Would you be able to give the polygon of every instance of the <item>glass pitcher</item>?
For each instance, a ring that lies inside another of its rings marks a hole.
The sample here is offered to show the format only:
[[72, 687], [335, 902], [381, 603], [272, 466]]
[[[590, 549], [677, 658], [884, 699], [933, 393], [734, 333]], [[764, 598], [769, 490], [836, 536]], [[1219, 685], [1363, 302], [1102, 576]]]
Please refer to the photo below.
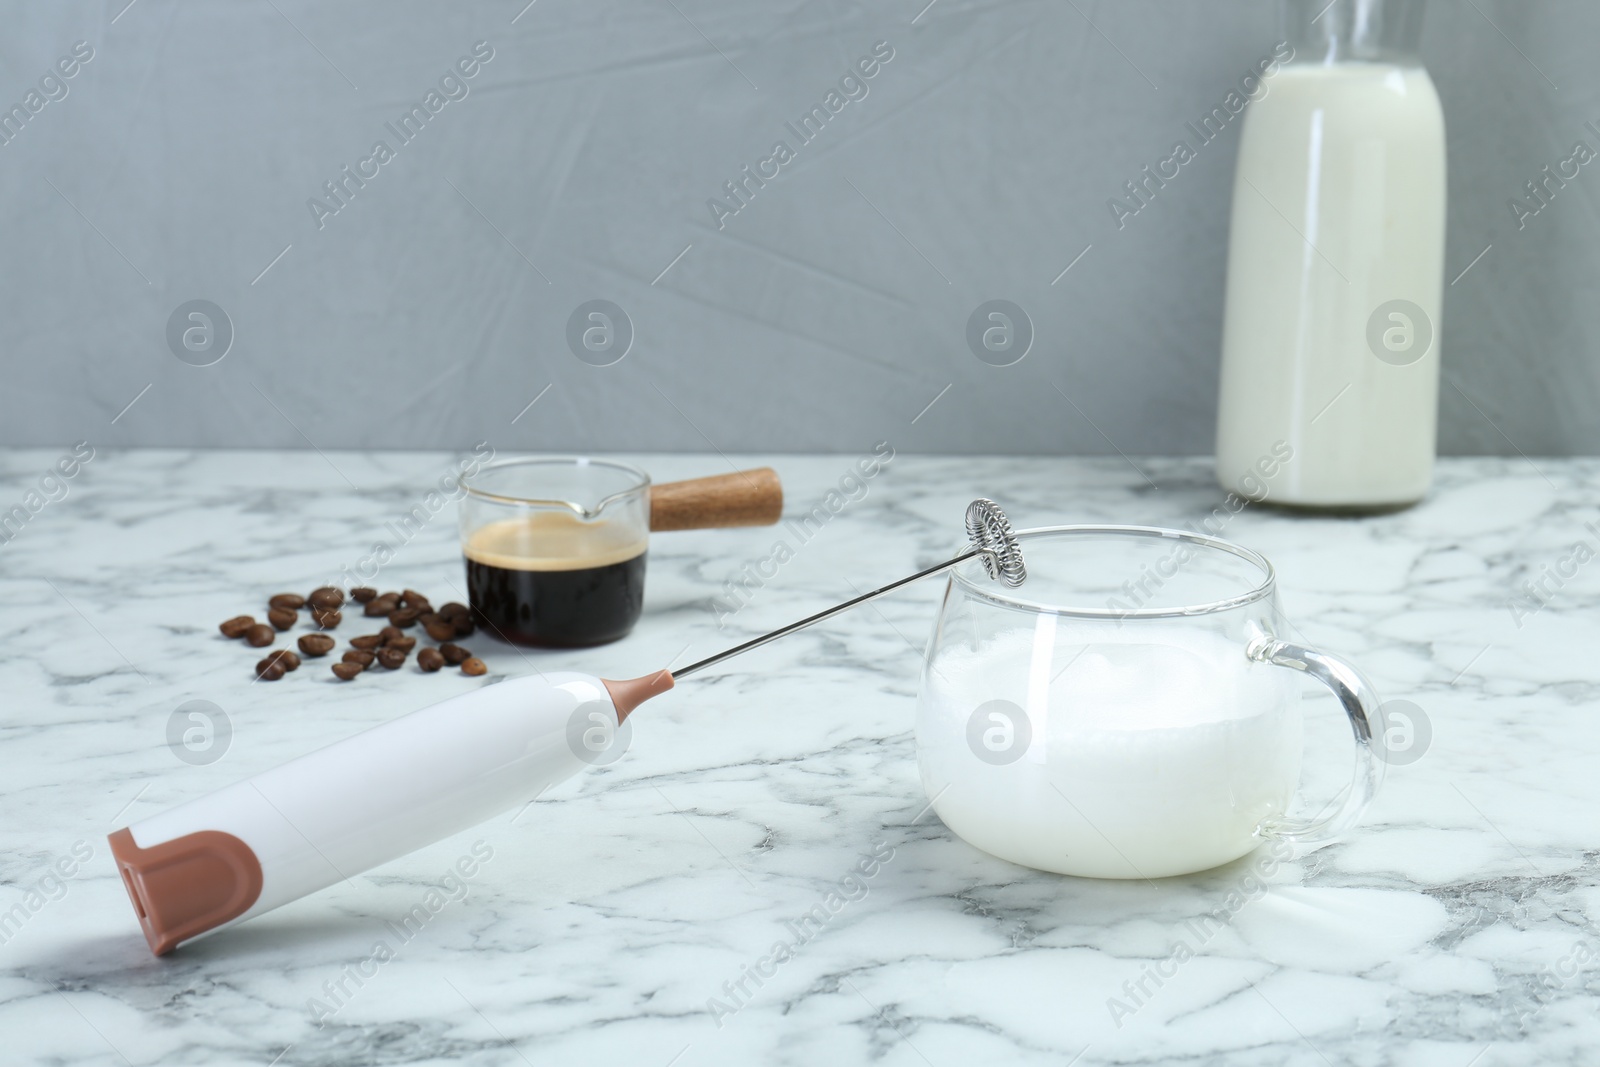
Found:
[[[1019, 533], [1030, 576], [1020, 589], [1002, 590], [974, 559], [952, 570], [926, 655], [915, 729], [919, 766], [926, 793], [943, 822], [968, 843], [1009, 861], [1057, 873], [1104, 878], [1155, 878], [1204, 870], [1240, 857], [1269, 838], [1307, 847], [1329, 841], [1352, 827], [1380, 784], [1384, 764], [1372, 750], [1379, 703], [1370, 683], [1345, 660], [1288, 642], [1272, 566], [1258, 553], [1202, 534], [1135, 526], [1063, 526]], [[1309, 821], [1286, 817], [1299, 777], [1302, 736], [1299, 683], [1293, 671], [1308, 673], [1334, 690], [1355, 733], [1356, 766], [1352, 784], [1329, 812]]]
[[630, 632], [642, 613], [651, 506], [649, 477], [644, 471], [617, 461], [571, 456], [538, 456], [495, 461], [461, 482], [465, 491], [460, 508], [460, 532], [471, 609], [478, 624], [504, 640], [532, 646], [583, 647], [619, 640]]

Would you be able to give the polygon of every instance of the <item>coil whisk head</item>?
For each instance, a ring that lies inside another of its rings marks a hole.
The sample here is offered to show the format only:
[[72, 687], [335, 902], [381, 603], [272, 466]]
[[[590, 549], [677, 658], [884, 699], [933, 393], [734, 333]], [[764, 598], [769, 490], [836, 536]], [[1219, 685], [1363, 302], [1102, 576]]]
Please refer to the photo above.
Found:
[[968, 506], [965, 516], [966, 530], [972, 547], [979, 552], [989, 578], [1003, 580], [1010, 588], [1023, 585], [1027, 575], [1020, 544], [1003, 510], [991, 500], [980, 497]]

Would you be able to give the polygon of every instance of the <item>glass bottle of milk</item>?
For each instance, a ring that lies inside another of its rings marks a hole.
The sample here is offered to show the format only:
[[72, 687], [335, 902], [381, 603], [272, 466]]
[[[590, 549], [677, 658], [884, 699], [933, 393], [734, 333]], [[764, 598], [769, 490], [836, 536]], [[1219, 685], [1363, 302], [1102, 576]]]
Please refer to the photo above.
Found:
[[1217, 473], [1222, 485], [1282, 504], [1343, 509], [1386, 508], [1414, 503], [1428, 491], [1435, 454], [1446, 191], [1445, 135], [1440, 101], [1416, 53], [1424, 0], [1284, 0], [1285, 38], [1295, 51], [1287, 64], [1262, 78], [1262, 92], [1245, 113], [1233, 196], [1217, 434]]

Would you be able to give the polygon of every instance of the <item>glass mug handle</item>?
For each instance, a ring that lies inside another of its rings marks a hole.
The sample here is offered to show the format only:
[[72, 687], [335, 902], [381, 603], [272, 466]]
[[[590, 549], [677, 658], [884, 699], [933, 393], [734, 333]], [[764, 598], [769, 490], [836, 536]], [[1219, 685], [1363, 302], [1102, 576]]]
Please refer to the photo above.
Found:
[[1327, 686], [1339, 701], [1350, 722], [1356, 749], [1356, 762], [1350, 786], [1333, 812], [1307, 820], [1278, 817], [1266, 820], [1259, 829], [1263, 836], [1285, 840], [1292, 845], [1314, 847], [1333, 841], [1353, 827], [1382, 784], [1386, 763], [1374, 749], [1374, 726], [1380, 724], [1379, 701], [1372, 685], [1353, 665], [1335, 656], [1262, 635], [1253, 640], [1246, 651], [1251, 659], [1304, 672]]

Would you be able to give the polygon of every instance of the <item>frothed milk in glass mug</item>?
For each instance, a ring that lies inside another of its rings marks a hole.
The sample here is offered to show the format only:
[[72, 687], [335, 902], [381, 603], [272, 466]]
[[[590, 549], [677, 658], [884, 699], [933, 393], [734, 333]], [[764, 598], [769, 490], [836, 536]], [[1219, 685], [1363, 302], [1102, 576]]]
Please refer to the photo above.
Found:
[[[1255, 552], [1203, 535], [1144, 527], [1070, 526], [1020, 532], [1029, 578], [1020, 588], [1001, 590], [974, 559], [952, 571], [927, 653], [916, 724], [918, 760], [925, 789], [943, 823], [967, 842], [1002, 859], [1053, 872], [1103, 878], [1153, 878], [1201, 871], [1238, 858], [1270, 838], [1308, 846], [1327, 842], [1352, 827], [1380, 784], [1384, 765], [1372, 748], [1379, 704], [1371, 686], [1353, 666], [1334, 656], [1289, 643], [1270, 564]], [[1305, 822], [1285, 816], [1299, 779], [1302, 738], [1299, 671], [1331, 687], [1353, 727], [1356, 761], [1351, 786], [1322, 816]]]

